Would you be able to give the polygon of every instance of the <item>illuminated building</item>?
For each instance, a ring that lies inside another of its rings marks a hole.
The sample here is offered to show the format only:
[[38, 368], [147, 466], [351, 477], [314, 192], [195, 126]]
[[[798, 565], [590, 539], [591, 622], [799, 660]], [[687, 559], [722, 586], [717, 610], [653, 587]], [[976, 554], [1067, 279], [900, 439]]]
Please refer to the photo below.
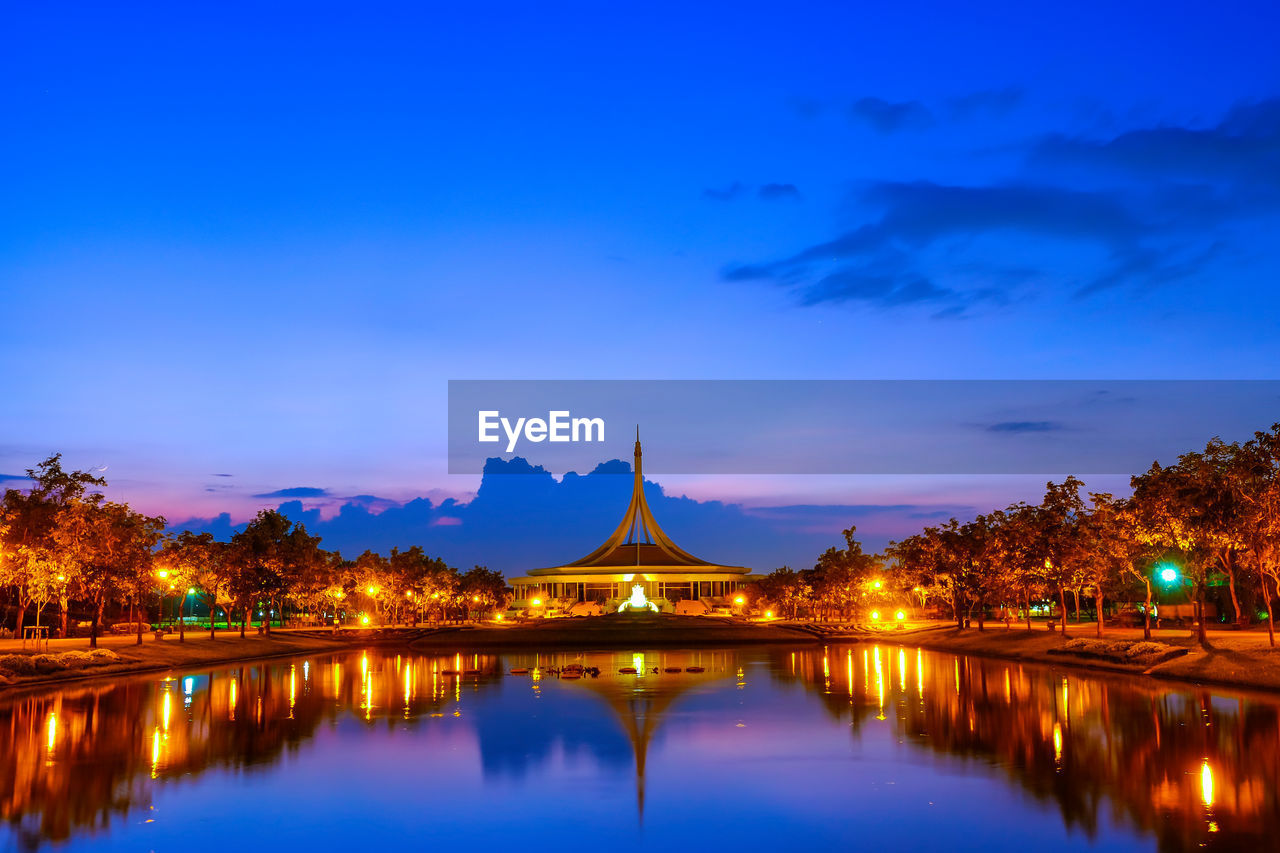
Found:
[[524, 607], [539, 598], [552, 609], [570, 607], [577, 602], [596, 601], [603, 603], [605, 612], [613, 612], [632, 598], [638, 585], [644, 599], [655, 604], [659, 610], [670, 611], [678, 600], [701, 599], [708, 605], [728, 603], [734, 593], [746, 584], [750, 568], [715, 564], [693, 556], [676, 545], [657, 523], [647, 503], [643, 489], [642, 454], [638, 433], [634, 452], [633, 487], [631, 497], [622, 521], [606, 541], [585, 557], [561, 566], [533, 569], [525, 576], [512, 579], [517, 607]]

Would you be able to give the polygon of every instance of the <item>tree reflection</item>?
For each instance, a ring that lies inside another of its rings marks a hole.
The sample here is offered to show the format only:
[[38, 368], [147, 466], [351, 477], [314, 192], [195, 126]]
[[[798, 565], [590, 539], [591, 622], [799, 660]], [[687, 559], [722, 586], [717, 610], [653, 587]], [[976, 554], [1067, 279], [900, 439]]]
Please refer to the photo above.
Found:
[[1067, 828], [1078, 828], [1094, 839], [1105, 808], [1158, 840], [1160, 850], [1237, 849], [1272, 838], [1280, 827], [1280, 802], [1275, 797], [1280, 769], [1280, 706], [1268, 698], [1191, 692], [1141, 680], [1070, 674], [1044, 667], [977, 659], [881, 645], [861, 645], [779, 655], [772, 670], [781, 681], [796, 680], [819, 692], [832, 717], [848, 721], [856, 734], [874, 721], [893, 727], [896, 734], [919, 748], [982, 761], [1001, 769], [1039, 801], [1055, 803]]
[[[51, 692], [10, 695], [0, 701], [0, 754], [10, 772], [0, 777], [0, 809], [20, 850], [97, 833], [128, 816], [144, 817], [159, 789], [216, 769], [252, 771], [273, 765], [327, 726], [346, 719], [380, 730], [417, 726], [434, 717], [457, 717], [476, 734], [485, 776], [517, 778], [545, 769], [556, 753], [589, 755], [602, 772], [635, 773], [637, 807], [643, 809], [645, 766], [663, 752], [663, 721], [693, 687], [707, 697], [731, 695], [734, 708], [756, 688], [773, 696], [803, 690], [859, 738], [874, 736], [877, 726], [915, 748], [993, 767], [1036, 800], [1058, 809], [1065, 825], [1094, 838], [1108, 820], [1127, 820], [1168, 851], [1256, 846], [1279, 829], [1280, 704], [1262, 697], [1165, 689], [1156, 682], [1071, 674], [1043, 667], [966, 658], [886, 645], [864, 644], [823, 649], [539, 655], [355, 653], [191, 672], [180, 677], [90, 681]], [[551, 670], [573, 662], [599, 667], [605, 676], [546, 689]], [[752, 662], [767, 663], [773, 684], [743, 677]], [[531, 669], [526, 677], [503, 677], [511, 666]], [[635, 676], [616, 676], [624, 666], [639, 670]]]

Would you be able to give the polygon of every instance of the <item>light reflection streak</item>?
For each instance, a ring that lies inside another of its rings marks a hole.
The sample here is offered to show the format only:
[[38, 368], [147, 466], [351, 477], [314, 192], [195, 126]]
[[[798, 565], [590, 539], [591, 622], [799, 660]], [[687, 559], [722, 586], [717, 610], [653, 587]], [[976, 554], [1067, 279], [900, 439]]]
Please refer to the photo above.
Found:
[[1212, 808], [1214, 804], [1214, 778], [1212, 769], [1207, 759], [1202, 762], [1200, 777], [1201, 797], [1203, 803], [1206, 808]]
[[885, 695], [884, 686], [884, 680], [880, 655], [880, 649], [878, 645], [874, 647], [874, 662], [878, 695], [879, 712], [876, 719], [882, 721], [886, 719], [884, 712], [884, 699]]

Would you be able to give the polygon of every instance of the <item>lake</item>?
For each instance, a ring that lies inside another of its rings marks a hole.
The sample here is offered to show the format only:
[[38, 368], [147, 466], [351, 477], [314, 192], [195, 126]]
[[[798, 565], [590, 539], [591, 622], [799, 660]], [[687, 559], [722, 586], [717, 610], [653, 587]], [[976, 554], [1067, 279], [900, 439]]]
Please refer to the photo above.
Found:
[[[1125, 679], [885, 645], [680, 651], [426, 655], [375, 650], [201, 669], [175, 675], [90, 680], [36, 693], [0, 694], [5, 849], [103, 851], [457, 849], [767, 849], [968, 850], [984, 851], [1274, 849], [1280, 846], [1280, 704], [1275, 697]], [[600, 676], [566, 680], [550, 671], [572, 663], [600, 669]]]

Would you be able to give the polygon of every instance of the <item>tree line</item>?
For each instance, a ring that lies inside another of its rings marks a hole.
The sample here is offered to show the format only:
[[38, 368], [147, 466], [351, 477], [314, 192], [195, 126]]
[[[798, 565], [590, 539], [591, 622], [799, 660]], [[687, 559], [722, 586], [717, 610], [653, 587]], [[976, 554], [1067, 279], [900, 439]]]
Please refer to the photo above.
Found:
[[963, 522], [955, 518], [888, 545], [881, 554], [867, 554], [854, 537], [855, 528], [844, 531], [846, 547], [828, 549], [811, 570], [796, 572], [785, 566], [757, 582], [754, 595], [777, 606], [783, 615], [864, 615], [876, 602], [907, 601], [941, 604], [960, 628], [977, 619], [979, 629], [992, 610], [1020, 614], [1030, 623], [1033, 605], [1049, 602], [1056, 606], [1064, 632], [1070, 596], [1079, 619], [1080, 599], [1093, 602], [1098, 637], [1104, 635], [1107, 604], [1142, 601], [1140, 609], [1145, 637], [1150, 637], [1153, 601], [1161, 591], [1182, 590], [1194, 604], [1200, 642], [1205, 642], [1205, 604], [1210, 590], [1220, 590], [1232, 622], [1242, 626], [1263, 620], [1274, 647], [1273, 603], [1280, 591], [1280, 423], [1242, 443], [1211, 439], [1202, 451], [1185, 452], [1173, 466], [1153, 463], [1148, 470], [1131, 478], [1131, 495], [1119, 498], [1107, 492], [1090, 492], [1074, 475], [1048, 484], [1039, 504], [1019, 502]]
[[314, 621], [360, 616], [366, 624], [463, 618], [504, 608], [510, 598], [503, 574], [478, 566], [464, 573], [415, 546], [384, 556], [368, 550], [352, 561], [320, 547], [321, 539], [275, 510], [263, 510], [226, 543], [207, 533], [165, 533], [166, 521], [104, 498], [105, 480], [84, 471], [65, 471], [56, 453], [26, 472], [32, 484], [28, 489], [7, 489], [0, 505], [0, 588], [6, 593], [16, 632], [20, 633], [34, 610], [36, 625], [46, 607], [57, 607], [59, 636], [71, 636], [71, 614], [88, 616], [90, 645], [95, 648], [107, 614], [127, 614], [139, 638], [153, 606], [158, 614], [165, 601], [172, 600], [180, 638], [185, 634], [187, 598], [202, 601], [208, 612], [211, 637], [220, 611], [229, 629], [238, 616], [240, 636], [259, 614], [258, 632], [269, 634], [273, 620], [283, 622], [287, 613]]

